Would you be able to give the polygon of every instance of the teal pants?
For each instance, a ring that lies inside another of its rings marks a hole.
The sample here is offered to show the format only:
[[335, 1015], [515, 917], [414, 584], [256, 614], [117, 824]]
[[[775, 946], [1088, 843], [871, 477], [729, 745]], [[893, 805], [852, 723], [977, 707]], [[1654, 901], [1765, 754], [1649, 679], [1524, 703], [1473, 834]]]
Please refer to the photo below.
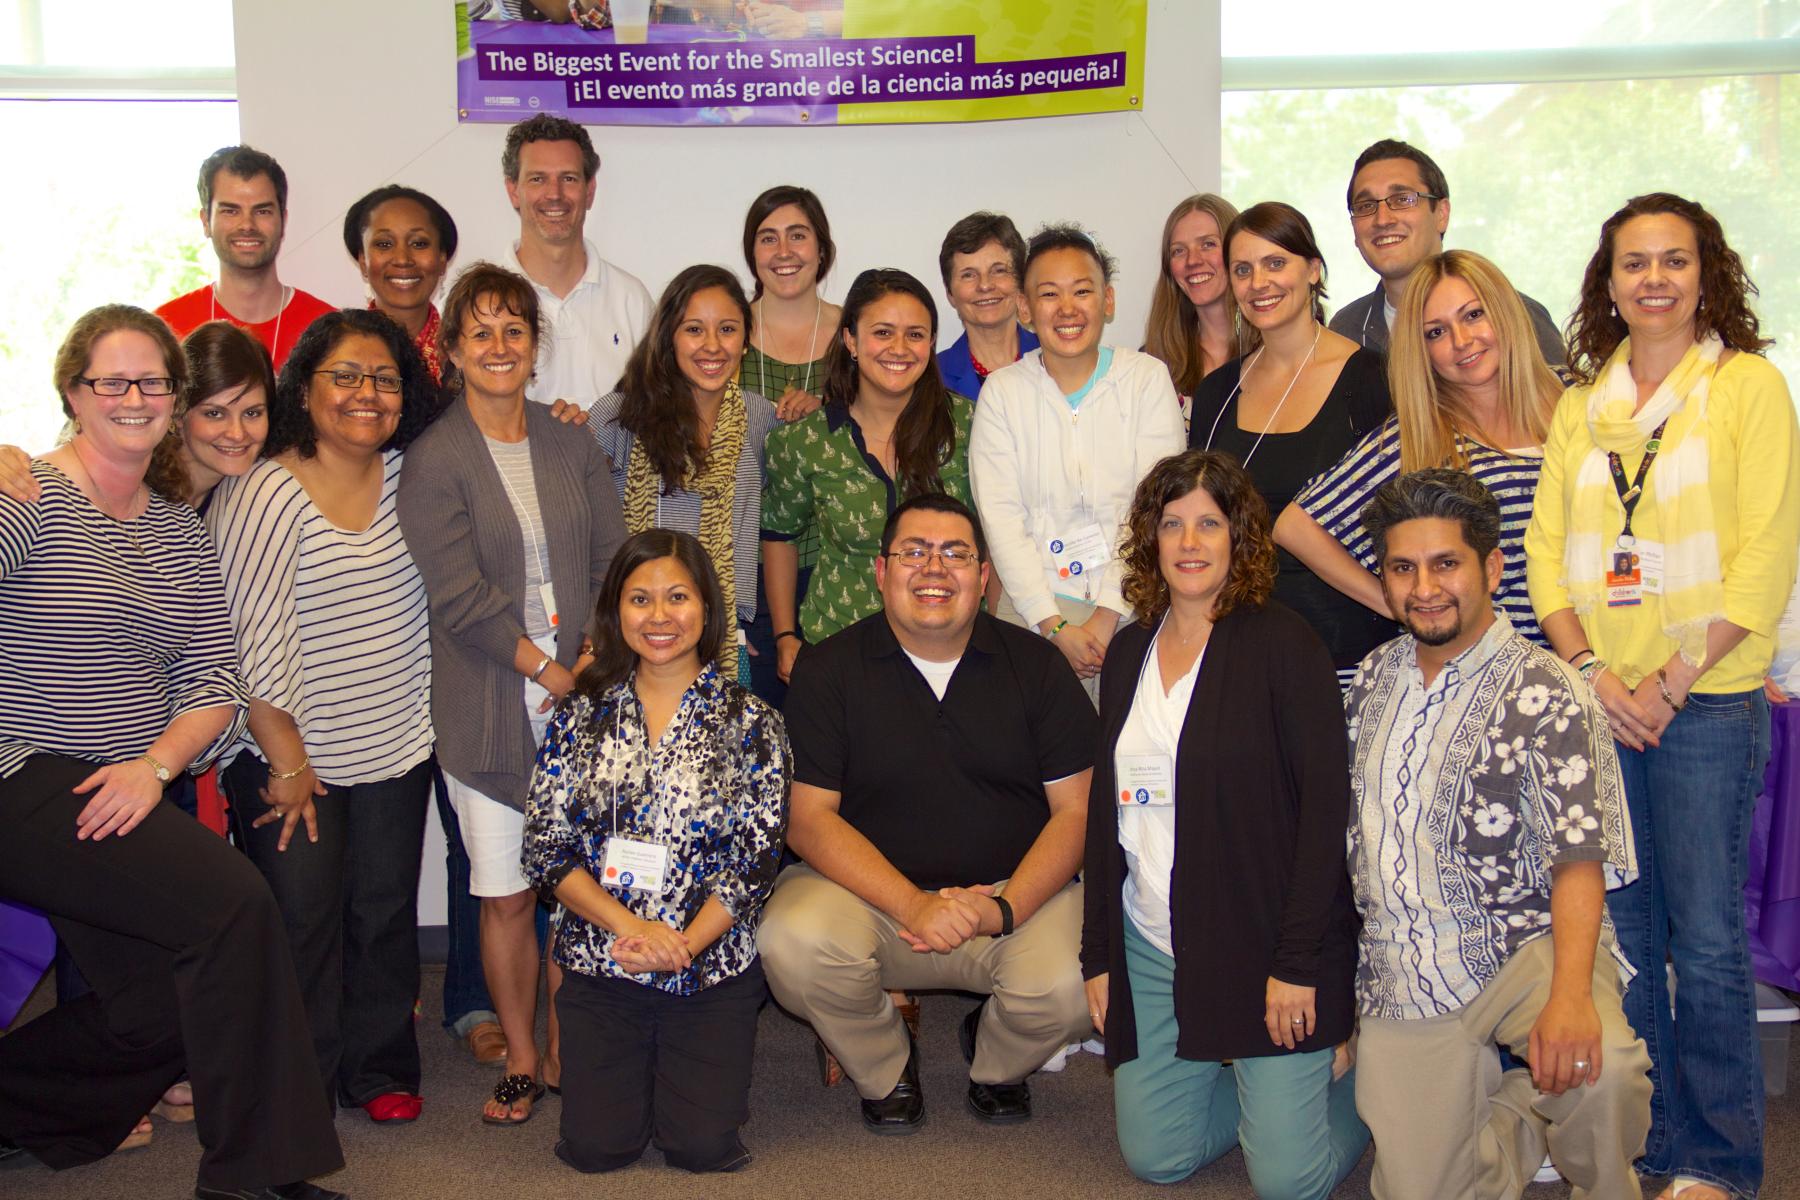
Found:
[[1330, 1050], [1240, 1059], [1230, 1065], [1176, 1058], [1177, 1025], [1172, 1000], [1174, 961], [1146, 940], [1127, 919], [1125, 941], [1127, 967], [1136, 1016], [1138, 1057], [1118, 1068], [1114, 1075], [1116, 1119], [1121, 1150], [1134, 1175], [1154, 1183], [1176, 1183], [1240, 1143], [1256, 1195], [1263, 1200], [1322, 1200], [1356, 1165], [1370, 1137], [1354, 1108], [1354, 1071], [1333, 1083]]

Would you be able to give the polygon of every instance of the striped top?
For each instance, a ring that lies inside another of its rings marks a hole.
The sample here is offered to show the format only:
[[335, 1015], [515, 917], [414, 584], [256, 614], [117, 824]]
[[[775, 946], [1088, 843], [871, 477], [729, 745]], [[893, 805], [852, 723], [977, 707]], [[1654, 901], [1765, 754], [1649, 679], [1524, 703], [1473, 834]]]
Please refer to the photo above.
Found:
[[[1459, 445], [1468, 461], [1468, 472], [1494, 495], [1501, 509], [1500, 547], [1505, 559], [1498, 591], [1494, 595], [1495, 606], [1521, 635], [1540, 645], [1548, 645], [1536, 620], [1527, 589], [1524, 541], [1542, 464], [1542, 450], [1527, 449], [1504, 453], [1459, 435]], [[1400, 473], [1401, 452], [1398, 420], [1391, 416], [1348, 451], [1340, 461], [1308, 483], [1292, 501], [1338, 541], [1367, 571], [1377, 568], [1372, 540], [1360, 521], [1362, 509], [1378, 489]]]
[[98, 511], [67, 476], [48, 462], [35, 461], [30, 470], [42, 489], [41, 501], [31, 505], [0, 497], [0, 778], [12, 774], [33, 754], [50, 753], [98, 762], [126, 761], [145, 752], [177, 715], [230, 704], [237, 710], [227, 729], [195, 762], [203, 766], [240, 734], [247, 697], [236, 659], [217, 560], [192, 509], [153, 495], [143, 515], [121, 523]]
[[547, 539], [533, 473], [529, 440], [524, 438], [515, 444], [483, 437], [520, 527], [524, 554], [523, 623], [526, 635], [534, 642], [554, 634], [550, 611], [546, 611], [541, 589], [551, 578], [548, 560]]
[[[249, 695], [294, 717], [316, 776], [327, 784], [346, 786], [395, 778], [429, 756], [434, 746], [429, 707], [431, 664], [425, 590], [402, 536], [394, 506], [402, 455], [387, 452], [382, 493], [372, 525], [360, 533], [337, 528], [316, 508], [300, 481], [276, 460], [263, 461], [242, 477], [221, 481], [206, 523], [217, 545]], [[247, 734], [228, 753], [259, 750]]]

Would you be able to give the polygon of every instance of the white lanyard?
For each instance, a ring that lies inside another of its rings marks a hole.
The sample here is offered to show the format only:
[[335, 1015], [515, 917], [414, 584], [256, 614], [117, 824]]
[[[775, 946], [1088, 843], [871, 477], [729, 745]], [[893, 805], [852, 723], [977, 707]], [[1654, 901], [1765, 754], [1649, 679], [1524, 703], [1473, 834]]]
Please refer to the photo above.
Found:
[[[1245, 455], [1240, 465], [1247, 469], [1250, 460], [1276, 420], [1286, 401], [1314, 354], [1324, 327], [1315, 323], [1316, 328], [1315, 337], [1307, 355], [1287, 387], [1251, 448]], [[1266, 343], [1243, 369], [1215, 420], [1209, 434], [1206, 448], [1210, 451], [1220, 421], [1233, 400], [1239, 393], [1243, 381], [1249, 371], [1260, 359], [1267, 348]]]

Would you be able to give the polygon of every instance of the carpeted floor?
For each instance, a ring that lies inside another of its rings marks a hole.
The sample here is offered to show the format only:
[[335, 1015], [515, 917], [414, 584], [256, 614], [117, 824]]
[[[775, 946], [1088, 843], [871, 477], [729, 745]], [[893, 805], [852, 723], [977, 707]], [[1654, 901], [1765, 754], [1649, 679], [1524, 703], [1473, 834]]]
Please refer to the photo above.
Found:
[[[921, 1061], [929, 1114], [922, 1132], [907, 1138], [872, 1137], [859, 1127], [854, 1090], [819, 1086], [809, 1031], [770, 1004], [762, 1019], [746, 1143], [756, 1160], [739, 1175], [698, 1177], [664, 1166], [657, 1151], [613, 1178], [581, 1177], [552, 1157], [559, 1101], [548, 1096], [533, 1121], [520, 1128], [491, 1128], [478, 1122], [479, 1106], [499, 1072], [478, 1066], [429, 1019], [421, 1029], [426, 1101], [423, 1118], [411, 1126], [375, 1126], [359, 1110], [340, 1114], [337, 1123], [349, 1166], [325, 1182], [362, 1200], [490, 1200], [631, 1195], [635, 1200], [809, 1197], [854, 1200], [1029, 1197], [1033, 1199], [1178, 1196], [1188, 1200], [1239, 1199], [1253, 1195], [1237, 1150], [1170, 1190], [1136, 1181], [1123, 1166], [1113, 1134], [1109, 1082], [1099, 1059], [1078, 1054], [1063, 1073], [1033, 1079], [1034, 1119], [1026, 1125], [996, 1129], [979, 1123], [964, 1107], [965, 1068], [956, 1045], [955, 1025], [972, 1003], [961, 997], [932, 995], [925, 998]], [[56, 1174], [33, 1164], [0, 1170], [0, 1197], [42, 1200], [176, 1200], [189, 1195], [199, 1152], [192, 1127], [158, 1121], [152, 1145], [85, 1168]], [[1788, 1096], [1769, 1100], [1766, 1200], [1800, 1197], [1800, 1077], [1793, 1071]], [[1370, 1155], [1333, 1195], [1346, 1200], [1367, 1197]], [[1558, 1200], [1571, 1192], [1561, 1183], [1527, 1188], [1525, 1200]], [[436, 1013], [442, 970], [429, 968], [424, 1012]]]

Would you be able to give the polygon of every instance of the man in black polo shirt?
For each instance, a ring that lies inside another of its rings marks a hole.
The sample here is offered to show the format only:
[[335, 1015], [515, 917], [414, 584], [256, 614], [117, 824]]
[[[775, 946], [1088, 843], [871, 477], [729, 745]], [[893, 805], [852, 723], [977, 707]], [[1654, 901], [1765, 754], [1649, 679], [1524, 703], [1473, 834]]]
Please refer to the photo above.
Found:
[[888, 520], [875, 567], [885, 609], [809, 649], [797, 663], [784, 711], [795, 757], [788, 843], [803, 862], [783, 872], [765, 909], [759, 943], [770, 988], [783, 1007], [809, 1021], [858, 1089], [865, 1125], [879, 1133], [912, 1133], [924, 1119], [915, 1045], [885, 989], [959, 988], [991, 995], [962, 1025], [962, 1048], [971, 1061], [968, 1107], [985, 1121], [1019, 1121], [1031, 1115], [1027, 1077], [1069, 1042], [1091, 1032], [1078, 965], [1082, 894], [1077, 882], [1097, 717], [1061, 653], [1042, 638], [978, 611], [990, 571], [978, 520], [964, 504], [943, 495], [924, 495], [898, 506]]

